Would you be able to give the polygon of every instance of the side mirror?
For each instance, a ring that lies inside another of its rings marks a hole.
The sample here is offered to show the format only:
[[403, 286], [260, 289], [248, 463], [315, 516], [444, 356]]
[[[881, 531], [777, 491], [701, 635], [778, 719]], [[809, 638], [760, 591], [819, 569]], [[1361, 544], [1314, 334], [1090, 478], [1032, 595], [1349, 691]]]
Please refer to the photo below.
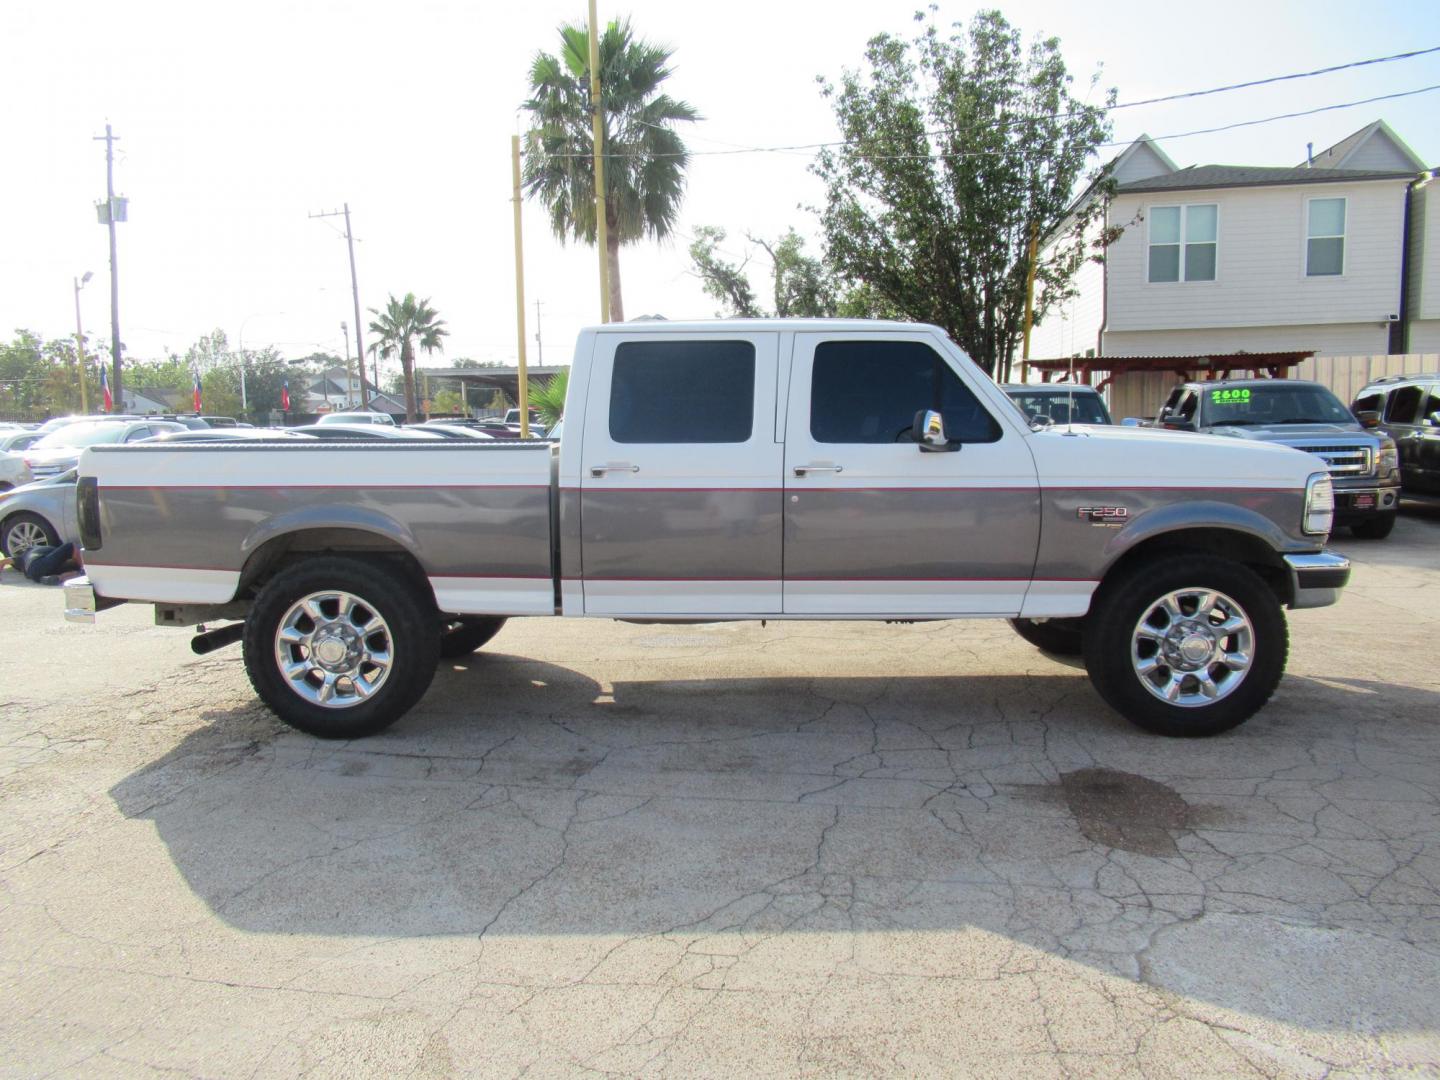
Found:
[[1430, 425], [1440, 427], [1440, 410], [1432, 412], [1426, 419], [1426, 422]]
[[1041, 431], [1046, 430], [1054, 426], [1054, 421], [1050, 416], [1043, 413], [1028, 417], [1029, 423], [1032, 431]]
[[916, 412], [911, 429], [912, 436], [922, 452], [957, 452], [961, 445], [950, 443], [945, 433], [942, 415], [938, 410], [921, 410]]
[[1363, 410], [1355, 414], [1358, 422], [1365, 428], [1374, 428], [1379, 426], [1380, 418], [1381, 414], [1377, 411], [1373, 410]]

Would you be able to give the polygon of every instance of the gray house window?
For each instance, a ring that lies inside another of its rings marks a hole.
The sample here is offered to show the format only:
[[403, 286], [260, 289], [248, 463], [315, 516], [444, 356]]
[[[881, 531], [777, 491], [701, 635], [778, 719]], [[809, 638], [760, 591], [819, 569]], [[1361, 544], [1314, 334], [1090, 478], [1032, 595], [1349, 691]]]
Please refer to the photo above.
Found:
[[1153, 283], [1188, 281], [1214, 281], [1216, 277], [1218, 238], [1218, 204], [1195, 204], [1193, 205], [1152, 207], [1149, 212], [1149, 247], [1148, 280]]
[[1344, 258], [1347, 199], [1341, 198], [1317, 198], [1307, 201], [1307, 231], [1306, 276], [1338, 276], [1344, 273]]

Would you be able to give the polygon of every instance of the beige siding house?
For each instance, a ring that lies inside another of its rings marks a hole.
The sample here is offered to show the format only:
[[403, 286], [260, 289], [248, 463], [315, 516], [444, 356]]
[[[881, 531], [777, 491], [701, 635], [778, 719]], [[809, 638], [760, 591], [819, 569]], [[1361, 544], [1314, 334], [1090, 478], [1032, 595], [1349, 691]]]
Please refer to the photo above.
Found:
[[1199, 166], [1180, 169], [1144, 136], [1111, 163], [1116, 188], [1105, 209], [1105, 226], [1124, 230], [1106, 251], [1103, 264], [1088, 264], [1077, 280], [1078, 295], [1051, 306], [1032, 335], [1031, 357], [1192, 355], [1313, 349], [1324, 356], [1434, 350], [1440, 327], [1440, 182], [1420, 183], [1425, 166], [1383, 122], [1377, 121], [1297, 167]]

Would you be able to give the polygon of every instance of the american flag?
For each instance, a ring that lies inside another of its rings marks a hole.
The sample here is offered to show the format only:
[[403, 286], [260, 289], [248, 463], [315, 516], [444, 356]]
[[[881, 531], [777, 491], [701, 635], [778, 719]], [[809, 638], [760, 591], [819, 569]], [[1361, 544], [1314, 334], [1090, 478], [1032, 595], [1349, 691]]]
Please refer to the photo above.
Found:
[[198, 369], [192, 369], [193, 399], [193, 404], [194, 410], [197, 415], [202, 412], [202, 386], [201, 379]]
[[103, 410], [107, 413], [113, 411], [113, 401], [108, 379], [106, 367], [102, 363], [100, 366], [100, 381], [103, 400]]
[[287, 376], [284, 381], [282, 386], [281, 403], [283, 411], [289, 411], [291, 407], [291, 402]]

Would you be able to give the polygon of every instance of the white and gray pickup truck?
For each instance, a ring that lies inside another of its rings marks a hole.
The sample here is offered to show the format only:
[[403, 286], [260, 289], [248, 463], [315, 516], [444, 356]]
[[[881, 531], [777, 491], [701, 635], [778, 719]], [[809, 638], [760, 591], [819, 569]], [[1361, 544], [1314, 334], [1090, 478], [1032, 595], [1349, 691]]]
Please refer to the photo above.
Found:
[[554, 442], [200, 443], [92, 448], [82, 457], [77, 495], [86, 576], [67, 585], [67, 618], [85, 623], [116, 602], [154, 603], [158, 623], [201, 627], [197, 652], [239, 640], [254, 689], [283, 721], [319, 737], [358, 738], [390, 725], [422, 697], [442, 658], [477, 650], [512, 616], [567, 616], [657, 622], [777, 619], [909, 621], [1006, 617], [1029, 642], [1052, 652], [1082, 655], [1097, 692], [1130, 721], [1165, 735], [1210, 735], [1242, 723], [1268, 700], [1283, 674], [1289, 642], [1284, 610], [1333, 604], [1350, 573], [1348, 560], [1323, 550], [1333, 516], [1332, 482], [1318, 458], [1281, 447], [1187, 434], [1082, 426], [1033, 430], [1002, 390], [934, 326], [862, 321], [737, 321], [605, 325], [579, 335], [561, 440]]

